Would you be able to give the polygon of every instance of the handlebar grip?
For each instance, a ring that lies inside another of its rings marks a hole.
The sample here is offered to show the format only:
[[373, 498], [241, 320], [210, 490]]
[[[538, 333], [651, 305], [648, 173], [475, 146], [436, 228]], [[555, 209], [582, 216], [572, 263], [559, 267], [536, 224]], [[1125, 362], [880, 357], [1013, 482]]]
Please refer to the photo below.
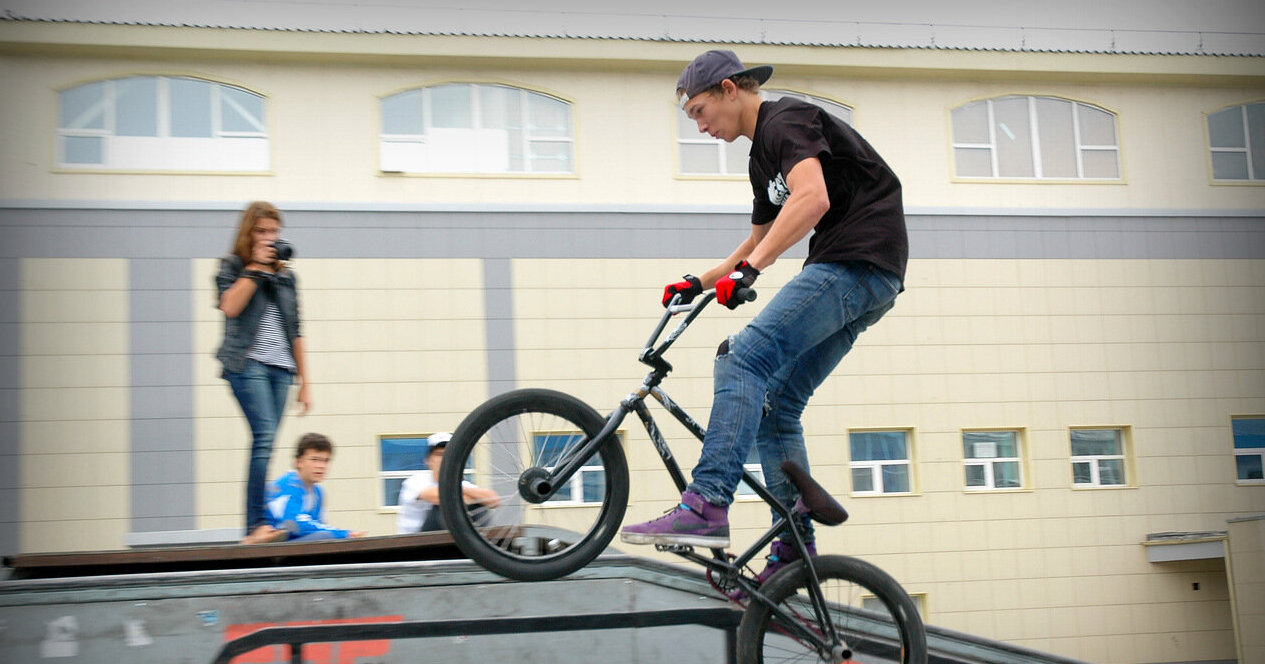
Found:
[[745, 287], [740, 287], [734, 290], [734, 297], [741, 302], [751, 302], [757, 300], [757, 293], [754, 289]]

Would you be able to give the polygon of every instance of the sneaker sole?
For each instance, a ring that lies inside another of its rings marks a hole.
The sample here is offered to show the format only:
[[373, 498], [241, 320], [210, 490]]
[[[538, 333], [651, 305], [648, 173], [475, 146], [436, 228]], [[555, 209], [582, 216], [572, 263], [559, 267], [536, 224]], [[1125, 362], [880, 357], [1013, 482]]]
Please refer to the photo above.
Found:
[[695, 546], [710, 548], [728, 548], [731, 540], [727, 537], [712, 537], [696, 535], [671, 535], [659, 534], [625, 533], [621, 532], [620, 537], [622, 542], [630, 544], [651, 544]]

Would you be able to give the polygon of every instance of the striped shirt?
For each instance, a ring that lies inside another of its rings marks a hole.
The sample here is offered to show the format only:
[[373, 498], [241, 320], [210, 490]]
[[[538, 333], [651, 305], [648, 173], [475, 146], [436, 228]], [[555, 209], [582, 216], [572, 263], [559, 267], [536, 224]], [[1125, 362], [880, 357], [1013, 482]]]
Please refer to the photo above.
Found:
[[261, 317], [254, 341], [246, 356], [263, 364], [284, 368], [293, 372], [297, 370], [288, 341], [285, 336], [280, 311], [274, 302], [269, 301]]

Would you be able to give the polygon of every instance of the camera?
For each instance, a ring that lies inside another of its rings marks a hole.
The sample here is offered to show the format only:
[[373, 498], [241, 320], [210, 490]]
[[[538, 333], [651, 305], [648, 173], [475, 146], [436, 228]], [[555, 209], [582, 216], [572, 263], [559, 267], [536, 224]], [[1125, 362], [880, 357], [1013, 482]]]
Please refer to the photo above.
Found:
[[294, 256], [294, 248], [293, 244], [286, 240], [279, 237], [272, 245], [274, 247], [276, 254], [276, 260], [281, 261], [288, 261]]

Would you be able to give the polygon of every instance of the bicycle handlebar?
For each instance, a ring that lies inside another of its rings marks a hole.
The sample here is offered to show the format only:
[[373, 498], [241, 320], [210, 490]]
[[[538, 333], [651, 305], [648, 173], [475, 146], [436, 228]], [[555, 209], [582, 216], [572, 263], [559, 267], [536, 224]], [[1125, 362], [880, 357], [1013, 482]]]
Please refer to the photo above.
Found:
[[[675, 294], [667, 307], [670, 316], [679, 313], [687, 313], [704, 306], [714, 298], [716, 289], [708, 289], [702, 293], [692, 302], [688, 304], [674, 304], [680, 299], [680, 294]], [[757, 293], [753, 288], [739, 287], [734, 292], [734, 297], [743, 303], [757, 300]]]
[[[673, 296], [659, 322], [644, 347], [639, 359], [644, 363], [653, 364], [661, 359], [663, 354], [709, 303], [716, 299], [715, 289], [708, 289], [698, 296], [689, 304], [677, 304], [681, 297], [679, 293]], [[666, 340], [658, 348], [654, 347], [671, 317], [679, 313], [688, 313], [687, 317], [671, 332]], [[734, 297], [743, 302], [752, 302], [758, 297], [754, 288], [740, 287], [734, 290]]]

